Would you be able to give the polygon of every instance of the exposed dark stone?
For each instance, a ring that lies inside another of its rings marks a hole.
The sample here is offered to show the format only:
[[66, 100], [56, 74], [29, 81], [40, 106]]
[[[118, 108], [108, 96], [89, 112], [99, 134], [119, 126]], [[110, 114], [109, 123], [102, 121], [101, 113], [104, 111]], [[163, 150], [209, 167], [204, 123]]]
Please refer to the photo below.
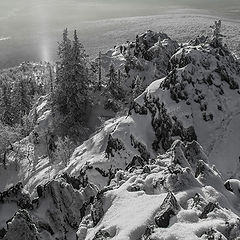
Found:
[[207, 218], [207, 214], [211, 212], [216, 208], [218, 208], [218, 205], [215, 203], [209, 202], [205, 207], [203, 211], [199, 217], [199, 218], [204, 219], [202, 218]]
[[143, 168], [145, 164], [143, 163], [145, 162], [143, 158], [137, 155], [135, 155], [130, 163], [126, 166], [125, 170], [127, 170], [127, 171], [131, 169], [132, 168], [140, 167]]
[[168, 166], [168, 169], [169, 173], [177, 175], [183, 173], [183, 171], [181, 167], [176, 166], [176, 164], [179, 164], [179, 162], [175, 162], [174, 164]]
[[141, 190], [141, 189], [139, 185], [131, 185], [133, 186], [129, 186], [128, 189], [129, 192], [136, 192]]
[[158, 227], [163, 228], [167, 228], [169, 225], [171, 217], [177, 214], [179, 207], [178, 203], [175, 197], [172, 192], [169, 192], [164, 200], [164, 201], [161, 206], [159, 211], [155, 216], [155, 222]]
[[101, 169], [97, 167], [96, 166], [95, 170], [97, 171], [102, 175], [100, 176], [107, 177], [108, 177], [108, 173]]
[[225, 188], [229, 191], [233, 192], [233, 189], [232, 189], [229, 181], [226, 181], [224, 184]]

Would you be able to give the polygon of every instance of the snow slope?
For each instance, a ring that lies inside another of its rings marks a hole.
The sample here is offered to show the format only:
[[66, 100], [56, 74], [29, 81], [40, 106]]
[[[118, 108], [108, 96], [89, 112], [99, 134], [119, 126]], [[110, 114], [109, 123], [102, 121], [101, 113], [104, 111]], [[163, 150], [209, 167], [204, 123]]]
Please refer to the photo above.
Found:
[[[240, 63], [223, 44], [215, 45], [210, 41], [199, 38], [178, 48], [171, 58], [166, 71], [167, 76], [152, 82], [142, 94], [134, 100], [127, 115], [111, 119], [105, 122], [99, 130], [75, 150], [67, 166], [62, 162], [51, 163], [46, 156], [45, 135], [44, 129], [51, 127], [51, 115], [44, 97], [38, 101], [37, 113], [41, 115], [34, 130], [41, 134], [35, 153], [38, 157], [32, 163], [26, 155], [15, 163], [13, 155], [7, 170], [1, 169], [0, 218], [0, 225], [8, 232], [0, 232], [5, 240], [16, 240], [16, 235], [23, 234], [24, 239], [58, 239], [62, 240], [107, 239], [131, 240], [140, 239], [238, 239], [240, 232], [239, 214], [240, 181], [231, 179], [225, 182], [226, 178], [239, 178], [239, 153], [238, 143], [240, 136], [238, 129], [239, 121], [239, 94]], [[33, 134], [19, 143], [23, 153], [29, 152], [26, 146], [34, 146]], [[123, 62], [117, 48], [109, 54], [110, 61], [106, 61], [106, 66], [111, 60]], [[150, 49], [164, 45], [164, 39], [158, 43], [154, 42]], [[25, 186], [21, 184], [10, 187], [21, 180]], [[136, 73], [133, 67], [130, 72]]]
[[[165, 78], [155, 81], [147, 88], [143, 94], [136, 99], [128, 116], [119, 118], [113, 119], [106, 123], [102, 130], [100, 131], [76, 150], [66, 171], [77, 175], [79, 170], [86, 165], [91, 166], [89, 177], [100, 186], [102, 182], [95, 176], [102, 176], [95, 172], [95, 166], [106, 170], [111, 168], [115, 169], [120, 167], [124, 169], [136, 154], [147, 160], [147, 159], [155, 156], [167, 150], [176, 138], [189, 141], [196, 140], [202, 145], [209, 159], [210, 163], [215, 165], [220, 171], [225, 179], [228, 177], [238, 177], [239, 159], [240, 154], [238, 146], [239, 131], [237, 131], [239, 119], [239, 74], [240, 68], [239, 63], [226, 47], [213, 48], [209, 43], [204, 43], [196, 46], [186, 45], [179, 49], [171, 58], [171, 63], [172, 71]], [[119, 142], [112, 145], [109, 136], [114, 140]], [[113, 154], [107, 154], [109, 145]]]
[[[83, 221], [86, 225], [81, 225], [78, 231], [79, 235], [79, 239], [114, 239], [118, 240], [152, 239], [162, 240], [171, 239], [237, 239], [240, 232], [239, 217], [239, 204], [238, 196], [227, 191], [224, 187], [222, 178], [217, 171], [210, 167], [200, 159], [200, 153], [204, 155], [202, 148], [196, 143], [185, 145], [177, 140], [166, 154], [158, 156], [155, 161], [143, 167], [135, 166], [133, 172], [123, 171], [119, 171], [111, 184], [116, 184], [116, 189], [112, 190], [106, 192], [101, 200], [103, 204], [102, 208], [104, 213], [95, 228], [86, 220], [91, 217], [87, 215]], [[199, 171], [199, 167], [195, 168], [195, 164], [205, 166]], [[85, 230], [85, 237], [83, 234], [83, 227]], [[173, 210], [170, 214], [169, 208]], [[158, 216], [165, 216], [159, 219]]]

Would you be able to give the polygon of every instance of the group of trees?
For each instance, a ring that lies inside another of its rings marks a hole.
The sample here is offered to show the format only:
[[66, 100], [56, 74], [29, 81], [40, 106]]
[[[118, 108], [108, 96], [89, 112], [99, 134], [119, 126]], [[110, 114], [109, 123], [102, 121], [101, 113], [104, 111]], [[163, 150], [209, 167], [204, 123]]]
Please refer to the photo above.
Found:
[[[69, 38], [68, 30], [64, 29], [62, 41], [58, 45], [58, 55], [59, 59], [56, 63], [56, 67], [54, 69], [49, 62], [44, 64], [46, 65], [26, 63], [18, 67], [0, 72], [0, 122], [1, 126], [5, 126], [13, 132], [22, 133], [22, 137], [28, 135], [33, 128], [35, 123], [30, 123], [28, 119], [28, 115], [39, 96], [45, 95], [49, 95], [51, 100], [51, 106], [55, 120], [55, 129], [61, 129], [60, 134], [65, 141], [59, 141], [60, 148], [68, 149], [69, 138], [64, 138], [69, 135], [72, 139], [84, 132], [83, 129], [88, 129], [88, 119], [90, 115], [90, 109], [93, 102], [92, 95], [96, 90], [101, 92], [105, 97], [106, 103], [111, 105], [112, 110], [117, 111], [121, 109], [121, 103], [123, 107], [128, 93], [131, 97], [128, 100], [129, 103], [143, 91], [142, 86], [142, 80], [138, 77], [134, 80], [132, 92], [126, 92], [122, 86], [122, 79], [123, 73], [111, 64], [108, 72], [104, 77], [105, 81], [102, 81], [101, 54], [99, 55], [97, 71], [93, 71], [91, 63], [88, 59], [83, 46], [79, 40], [76, 30], [74, 31], [73, 40]], [[7, 139], [3, 145], [3, 150], [12, 141]], [[56, 153], [62, 156], [62, 153], [59, 148]]]
[[1, 75], [0, 82], [0, 90], [1, 94], [0, 101], [0, 119], [2, 123], [8, 125], [12, 127], [18, 125], [24, 126], [26, 119], [26, 117], [31, 109], [33, 103], [36, 95], [41, 94], [38, 90], [35, 80], [26, 75], [19, 71], [18, 73], [13, 75], [13, 79], [9, 77], [9, 74], [5, 74]]
[[[122, 85], [122, 79], [123, 74], [120, 70], [115, 68], [114, 64], [110, 64], [109, 70], [104, 77], [101, 67], [101, 53], [99, 53], [97, 64], [95, 67], [95, 78], [93, 75], [93, 70], [90, 62], [88, 59], [82, 44], [79, 41], [76, 30], [74, 32], [72, 41], [69, 37], [68, 30], [64, 29], [62, 41], [59, 43], [58, 50], [59, 61], [57, 63], [56, 77], [53, 90], [52, 99], [52, 104], [54, 112], [58, 112], [62, 115], [62, 120], [57, 122], [66, 135], [72, 135], [87, 126], [91, 105], [94, 100], [90, 96], [94, 94], [94, 91], [100, 91], [105, 98], [105, 108], [109, 108], [116, 112], [119, 111], [126, 102], [126, 95], [130, 95], [135, 97], [143, 91], [142, 81], [139, 76], [134, 80], [132, 92], [127, 92]], [[131, 97], [127, 99], [130, 104]]]
[[0, 163], [1, 161], [5, 167], [6, 165], [7, 156], [13, 151], [17, 154], [16, 146], [12, 144], [27, 136], [31, 132], [33, 128], [35, 123], [29, 120], [28, 116], [32, 108], [39, 96], [46, 94], [49, 88], [48, 83], [47, 76], [45, 68], [42, 64], [32, 64], [28, 62], [24, 62], [18, 67], [8, 69], [0, 71], [0, 134], [1, 138], [0, 141]]
[[79, 41], [76, 30], [74, 32], [73, 40], [69, 39], [68, 35], [68, 31], [66, 28], [63, 33], [63, 38], [61, 43], [59, 43], [58, 50], [59, 61], [57, 63], [56, 79], [54, 85], [52, 99], [54, 111], [58, 111], [64, 119], [61, 122], [62, 126], [66, 129], [82, 126], [86, 125], [88, 115], [87, 112], [91, 102], [90, 97], [90, 93], [91, 82], [89, 76], [89, 71], [87, 65], [87, 56], [84, 49], [82, 44]]

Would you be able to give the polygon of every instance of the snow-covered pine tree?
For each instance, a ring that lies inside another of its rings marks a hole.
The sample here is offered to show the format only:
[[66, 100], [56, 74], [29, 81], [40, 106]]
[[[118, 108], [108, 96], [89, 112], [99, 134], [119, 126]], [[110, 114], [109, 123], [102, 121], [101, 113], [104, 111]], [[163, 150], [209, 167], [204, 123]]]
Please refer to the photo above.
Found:
[[219, 21], [215, 21], [214, 26], [211, 26], [211, 27], [213, 30], [213, 35], [211, 41], [211, 45], [214, 47], [221, 47], [222, 45], [223, 38], [224, 36], [221, 32], [222, 23], [221, 20], [217, 20]]
[[65, 28], [63, 35], [63, 39], [59, 46], [59, 50], [58, 54], [60, 59], [57, 67], [56, 80], [53, 97], [53, 105], [64, 117], [64, 125], [66, 128], [86, 125], [87, 113], [87, 108], [89, 105], [90, 99], [88, 91], [89, 91], [89, 81], [85, 50], [84, 50], [83, 46], [79, 41], [76, 30], [74, 32], [74, 38], [72, 42], [68, 37], [68, 32]]
[[59, 60], [57, 64], [56, 79], [56, 84], [53, 97], [53, 104], [57, 109], [57, 110], [65, 116], [68, 112], [68, 92], [70, 91], [67, 91], [68, 87], [69, 87], [68, 80], [70, 76], [70, 66], [71, 46], [71, 41], [68, 36], [68, 31], [66, 28], [63, 33], [63, 38], [61, 43], [59, 43], [58, 48], [58, 52]]
[[118, 100], [122, 99], [124, 94], [119, 82], [119, 78], [117, 73], [113, 64], [111, 64], [109, 69], [109, 73], [105, 76], [108, 78], [107, 86], [106, 90], [111, 94], [112, 98]]
[[99, 51], [98, 64], [98, 89], [101, 90], [102, 82], [102, 64], [101, 61], [102, 63], [101, 58], [101, 54], [102, 56], [101, 51]]
[[24, 76], [20, 75], [19, 76], [13, 87], [12, 102], [12, 106], [14, 111], [15, 121], [17, 123], [21, 123], [22, 126], [23, 124], [23, 116], [29, 113], [31, 106], [31, 98], [29, 94], [28, 93], [28, 84], [27, 80]]
[[112, 63], [109, 68], [109, 72], [106, 76], [108, 79], [107, 85], [107, 89], [110, 93], [114, 93], [114, 87], [116, 86], [117, 80], [117, 76], [114, 65]]
[[11, 101], [11, 89], [9, 84], [7, 83], [3, 83], [1, 87], [1, 99], [0, 103], [1, 115], [0, 115], [2, 123], [6, 124], [10, 126], [13, 126], [14, 122], [14, 118], [12, 106]]
[[69, 112], [74, 121], [84, 124], [86, 123], [87, 113], [87, 109], [89, 102], [90, 97], [89, 94], [89, 84], [90, 80], [88, 76], [88, 70], [86, 60], [87, 55], [85, 53], [84, 47], [79, 41], [76, 29], [74, 32], [74, 37], [72, 45], [71, 54], [71, 75], [69, 81], [68, 91], [69, 97]]
[[49, 73], [49, 77], [50, 89], [50, 93], [52, 96], [53, 92], [54, 82], [53, 78], [53, 74], [52, 67], [50, 63], [48, 63]]

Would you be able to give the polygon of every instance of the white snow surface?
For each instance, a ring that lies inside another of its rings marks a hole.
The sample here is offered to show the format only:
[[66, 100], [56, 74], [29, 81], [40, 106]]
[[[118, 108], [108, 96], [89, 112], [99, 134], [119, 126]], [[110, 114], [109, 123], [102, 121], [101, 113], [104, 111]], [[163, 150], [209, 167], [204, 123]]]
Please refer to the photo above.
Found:
[[[169, 116], [176, 116], [185, 128], [193, 126], [196, 133], [198, 142], [202, 145], [209, 159], [210, 163], [215, 165], [222, 174], [223, 178], [238, 176], [240, 150], [238, 146], [240, 138], [240, 133], [237, 129], [239, 128], [240, 116], [239, 105], [240, 107], [240, 96], [237, 90], [230, 89], [229, 84], [221, 79], [219, 75], [214, 71], [219, 63], [226, 66], [230, 65], [227, 69], [230, 76], [239, 84], [240, 78], [237, 71], [230, 66], [239, 66], [234, 59], [228, 56], [221, 57], [220, 60], [217, 59], [210, 46], [185, 46], [184, 53], [182, 48], [171, 59], [180, 59], [183, 53], [188, 58], [192, 59], [194, 65], [190, 63], [183, 67], [177, 67], [177, 81], [184, 86], [185, 90], [188, 94], [189, 106], [183, 99], [177, 103], [171, 98], [169, 90], [161, 85], [168, 79], [165, 78], [155, 81], [148, 87], [144, 93], [134, 101], [144, 107], [144, 98], [155, 99], [159, 98], [159, 101], [164, 104]], [[133, 110], [130, 116], [113, 119], [105, 123], [102, 129], [91, 138], [75, 150], [69, 165], [65, 170], [72, 174], [77, 174], [80, 168], [87, 164], [100, 166], [107, 165], [103, 169], [108, 169], [111, 165], [116, 168], [126, 166], [125, 162], [129, 163], [133, 156], [138, 153], [136, 149], [131, 145], [130, 136], [131, 135], [145, 146], [151, 157], [155, 157], [157, 153], [153, 151], [151, 145], [155, 137], [151, 122], [152, 118], [150, 113], [143, 115], [135, 114]], [[118, 139], [123, 143], [125, 149], [115, 154], [114, 158], [106, 159], [105, 151], [109, 134]], [[203, 104], [207, 105], [206, 115], [213, 114], [213, 120], [205, 121], [203, 118], [203, 111], [200, 110], [200, 104], [195, 101], [199, 99], [199, 95], [204, 96]], [[211, 73], [214, 77], [212, 86], [203, 82], [208, 78]], [[202, 65], [204, 61], [209, 61], [209, 68], [207, 71]], [[188, 84], [184, 83], [184, 79], [190, 76], [193, 83]], [[224, 94], [219, 94], [219, 87], [223, 88]], [[95, 183], [100, 184], [94, 175], [92, 178]], [[218, 110], [218, 105], [221, 106], [222, 110]]]
[[[221, 235], [222, 239], [234, 239], [240, 232], [237, 228], [228, 231], [227, 222], [231, 224], [238, 221], [239, 211], [239, 196], [228, 191], [224, 188], [221, 176], [212, 168], [206, 165], [207, 169], [202, 172], [198, 178], [194, 178], [194, 171], [190, 165], [186, 168], [182, 168], [183, 172], [175, 175], [170, 174], [167, 170], [175, 158], [182, 156], [182, 163], [177, 167], [182, 167], [186, 159], [183, 154], [184, 148], [176, 142], [170, 150], [165, 154], [159, 156], [156, 160], [155, 164], [149, 165], [150, 173], [145, 173], [140, 169], [135, 169], [132, 173], [121, 171], [117, 174], [116, 181], [117, 189], [106, 192], [104, 196], [104, 215], [98, 224], [93, 228], [80, 225], [79, 230], [79, 234], [85, 228], [83, 237], [79, 239], [93, 240], [100, 232], [107, 234], [111, 239], [118, 240], [129, 240], [144, 239], [144, 234], [147, 226], [155, 226], [153, 231], [150, 235], [150, 239], [162, 240], [169, 239], [185, 239], [189, 240], [196, 239], [207, 239], [207, 234], [210, 229], [214, 229], [214, 236], [216, 237]], [[169, 227], [165, 228], [160, 228], [156, 227], [155, 220], [156, 213], [160, 210], [168, 190], [172, 190], [180, 207], [176, 215], [171, 217]], [[209, 202], [217, 204], [217, 207], [208, 213], [206, 218], [202, 218], [201, 214], [206, 206]], [[194, 195], [199, 194], [200, 198], [199, 202], [194, 202]], [[163, 185], [159, 181], [163, 178], [167, 179]], [[195, 155], [195, 162], [197, 160]]]

